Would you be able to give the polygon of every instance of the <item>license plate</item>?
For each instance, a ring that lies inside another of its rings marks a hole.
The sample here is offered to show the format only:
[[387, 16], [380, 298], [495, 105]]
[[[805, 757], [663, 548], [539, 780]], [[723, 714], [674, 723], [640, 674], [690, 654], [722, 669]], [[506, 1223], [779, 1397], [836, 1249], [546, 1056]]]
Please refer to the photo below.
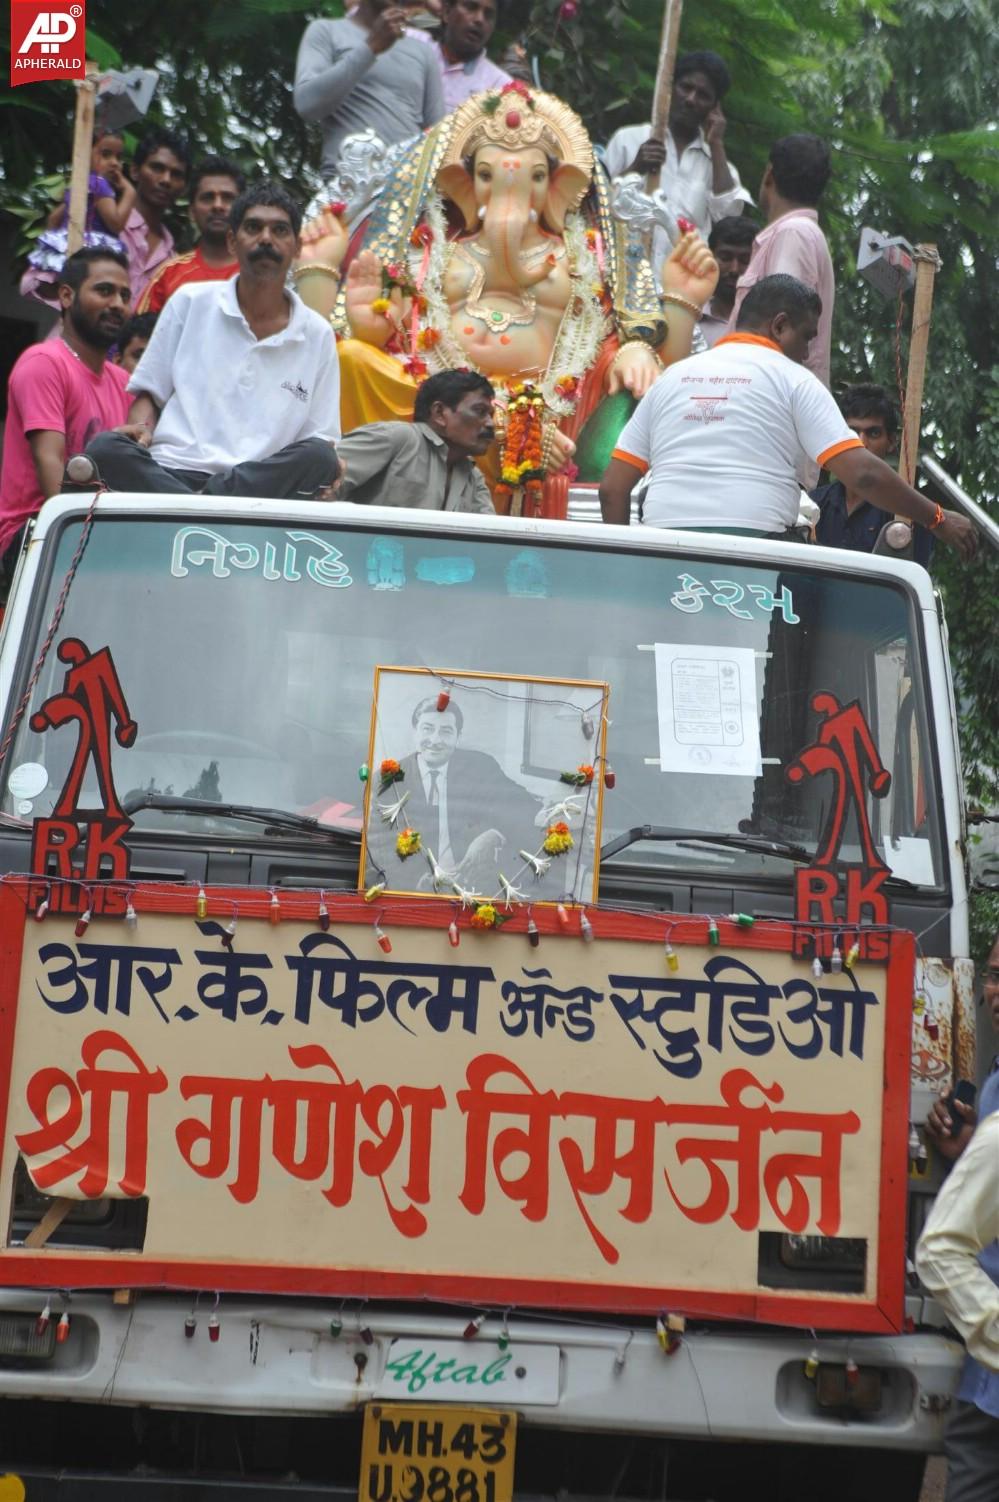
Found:
[[512, 1502], [517, 1413], [503, 1410], [373, 1403], [365, 1407], [361, 1453], [359, 1502]]

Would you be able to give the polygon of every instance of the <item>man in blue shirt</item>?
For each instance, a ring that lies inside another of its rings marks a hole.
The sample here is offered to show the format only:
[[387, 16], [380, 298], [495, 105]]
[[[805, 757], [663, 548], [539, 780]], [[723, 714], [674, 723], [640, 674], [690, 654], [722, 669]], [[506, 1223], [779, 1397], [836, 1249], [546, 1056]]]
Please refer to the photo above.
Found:
[[[816, 525], [816, 541], [823, 546], [873, 552], [882, 527], [894, 517], [854, 492], [847, 490], [842, 481], [835, 480], [811, 491], [811, 497], [820, 507], [821, 515]], [[849, 388], [838, 403], [848, 426], [855, 432], [869, 452], [884, 460], [896, 451], [899, 425], [897, 408], [889, 393], [881, 385], [865, 384]], [[924, 528], [914, 525], [914, 561], [928, 567], [934, 540]]]
[[[999, 1494], [999, 1370], [991, 1370], [969, 1355], [965, 1359], [954, 1410], [945, 1438], [948, 1467], [947, 1502], [992, 1502]], [[999, 1111], [999, 1060], [997, 1056], [982, 1087], [977, 1111], [956, 1101], [953, 1111], [964, 1121], [955, 1137], [951, 1135], [951, 1116], [941, 1100], [936, 1103], [927, 1118], [926, 1129], [942, 1157], [953, 1162], [960, 1157], [973, 1136], [977, 1122]], [[986, 963], [983, 1000], [994, 1027], [999, 1033], [999, 936], [997, 932]], [[999, 1241], [992, 1241], [979, 1255], [979, 1265], [999, 1286]]]

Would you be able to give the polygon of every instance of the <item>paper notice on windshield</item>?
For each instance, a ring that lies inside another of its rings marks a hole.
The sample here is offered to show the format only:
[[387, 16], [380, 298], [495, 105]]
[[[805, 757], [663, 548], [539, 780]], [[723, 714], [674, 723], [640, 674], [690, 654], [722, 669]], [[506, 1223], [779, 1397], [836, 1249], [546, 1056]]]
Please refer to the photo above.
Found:
[[762, 771], [758, 718], [755, 655], [752, 649], [655, 643], [655, 652], [661, 771], [758, 777]]

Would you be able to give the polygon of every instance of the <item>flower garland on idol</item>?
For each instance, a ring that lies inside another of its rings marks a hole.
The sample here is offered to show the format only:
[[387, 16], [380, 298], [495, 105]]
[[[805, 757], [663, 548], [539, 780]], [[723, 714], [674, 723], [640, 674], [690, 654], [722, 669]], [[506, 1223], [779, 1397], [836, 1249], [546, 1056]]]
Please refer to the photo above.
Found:
[[[586, 375], [593, 366], [612, 323], [601, 279], [597, 255], [597, 231], [586, 227], [578, 212], [566, 215], [564, 238], [571, 289], [546, 369], [537, 380], [492, 381], [497, 392], [501, 479], [496, 493], [509, 494], [520, 485], [533, 495], [541, 491], [552, 458], [551, 435], [560, 419], [572, 416]], [[391, 265], [383, 275], [383, 296], [371, 306], [391, 317], [389, 295], [396, 287], [404, 296], [413, 296], [410, 343], [414, 347], [402, 364], [416, 379], [451, 368], [479, 369], [451, 334], [452, 312], [443, 290], [449, 254], [446, 213], [442, 196], [434, 190], [427, 197], [423, 220], [411, 237], [408, 265], [404, 270]], [[405, 319], [386, 349], [401, 356]]]

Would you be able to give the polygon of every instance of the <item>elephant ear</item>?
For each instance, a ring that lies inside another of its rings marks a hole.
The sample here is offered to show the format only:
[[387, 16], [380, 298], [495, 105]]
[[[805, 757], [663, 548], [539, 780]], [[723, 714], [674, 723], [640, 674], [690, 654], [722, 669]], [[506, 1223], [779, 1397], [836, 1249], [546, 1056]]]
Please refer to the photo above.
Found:
[[548, 228], [560, 233], [564, 230], [565, 215], [578, 205], [590, 185], [590, 175], [572, 164], [563, 164], [557, 168], [551, 179], [544, 215]]
[[457, 206], [463, 217], [466, 230], [473, 228], [477, 225], [477, 208], [475, 200], [473, 179], [464, 166], [459, 163], [452, 163], [441, 168], [437, 175], [436, 186], [443, 196], [451, 200]]

